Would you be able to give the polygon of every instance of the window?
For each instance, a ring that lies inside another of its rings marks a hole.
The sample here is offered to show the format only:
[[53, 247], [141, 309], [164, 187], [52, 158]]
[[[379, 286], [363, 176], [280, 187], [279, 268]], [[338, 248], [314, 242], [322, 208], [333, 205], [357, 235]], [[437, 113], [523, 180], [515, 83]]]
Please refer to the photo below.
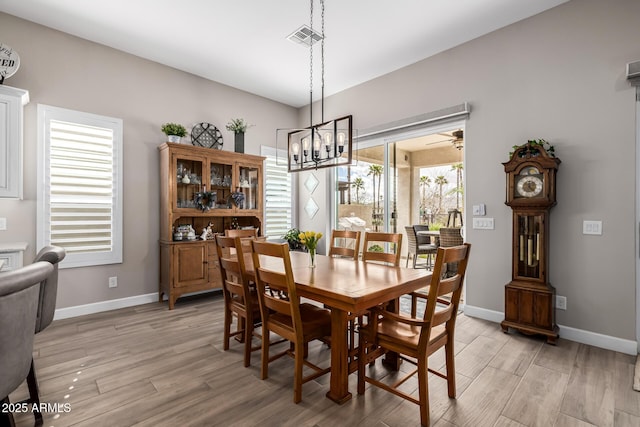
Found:
[[38, 169], [37, 246], [56, 245], [66, 248], [67, 255], [59, 268], [64, 268], [118, 263], [122, 261], [122, 120], [38, 104]]
[[[262, 146], [262, 156], [266, 156], [265, 167], [265, 214], [264, 235], [271, 238], [280, 238], [290, 229], [294, 227], [294, 205], [296, 198], [293, 174], [288, 173], [288, 168], [286, 163], [282, 162], [282, 158], [286, 158], [286, 153], [278, 153], [276, 149]], [[279, 156], [282, 164], [279, 164], [277, 160]]]

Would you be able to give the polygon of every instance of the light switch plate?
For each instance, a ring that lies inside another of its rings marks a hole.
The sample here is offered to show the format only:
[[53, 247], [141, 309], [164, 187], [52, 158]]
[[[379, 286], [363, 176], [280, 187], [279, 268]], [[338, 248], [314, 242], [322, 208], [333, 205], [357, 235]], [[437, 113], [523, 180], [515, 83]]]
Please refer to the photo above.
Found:
[[473, 222], [472, 225], [474, 229], [480, 229], [493, 230], [494, 228], [494, 218], [473, 218]]
[[583, 220], [583, 234], [588, 235], [602, 235], [602, 221], [589, 221], [585, 220], [584, 222]]
[[485, 204], [479, 204], [477, 205], [473, 205], [473, 216], [483, 216], [487, 213], [486, 212]]
[[0, 230], [6, 230], [7, 228], [7, 219], [5, 218], [0, 218]]

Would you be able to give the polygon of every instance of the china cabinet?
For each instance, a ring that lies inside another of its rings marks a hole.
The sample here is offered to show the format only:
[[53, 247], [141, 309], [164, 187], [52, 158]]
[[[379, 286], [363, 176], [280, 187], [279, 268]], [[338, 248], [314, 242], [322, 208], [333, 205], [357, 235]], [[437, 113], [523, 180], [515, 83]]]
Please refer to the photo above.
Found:
[[173, 309], [176, 300], [184, 294], [221, 288], [222, 281], [218, 264], [214, 240], [200, 240], [207, 228], [215, 233], [224, 233], [225, 229], [257, 227], [259, 235], [262, 231], [263, 217], [262, 177], [264, 157], [172, 143], [164, 143], [159, 147], [160, 155], [161, 194], [160, 201], [160, 278], [159, 297], [161, 301], [165, 294], [169, 302], [169, 308]]
[[23, 120], [23, 111], [24, 107], [29, 101], [29, 95], [28, 91], [7, 86], [0, 85], [0, 198], [13, 198], [22, 199], [22, 184]]

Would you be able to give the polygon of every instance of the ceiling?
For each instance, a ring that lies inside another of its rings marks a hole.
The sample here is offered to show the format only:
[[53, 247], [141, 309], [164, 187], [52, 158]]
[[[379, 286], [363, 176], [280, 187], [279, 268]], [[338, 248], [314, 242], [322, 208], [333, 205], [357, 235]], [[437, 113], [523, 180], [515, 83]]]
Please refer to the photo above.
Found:
[[[310, 79], [309, 48], [289, 41], [287, 37], [302, 25], [310, 25], [310, 2], [303, 0], [88, 0], [0, 0], [0, 11], [246, 91], [296, 107], [308, 104]], [[325, 97], [408, 65], [568, 1], [563, 0], [325, 0]], [[314, 47], [314, 99], [320, 95], [320, 49]], [[320, 0], [314, 0], [314, 30], [320, 30]], [[5, 44], [11, 45], [11, 40], [0, 40]]]

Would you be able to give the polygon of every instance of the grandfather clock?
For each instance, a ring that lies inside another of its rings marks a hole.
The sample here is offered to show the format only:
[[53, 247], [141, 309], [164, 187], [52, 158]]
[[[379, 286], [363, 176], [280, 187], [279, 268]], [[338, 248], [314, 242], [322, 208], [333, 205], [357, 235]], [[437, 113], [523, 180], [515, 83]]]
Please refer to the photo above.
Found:
[[555, 344], [558, 337], [558, 327], [555, 322], [555, 288], [548, 283], [549, 225], [549, 211], [556, 203], [556, 174], [560, 161], [551, 155], [539, 144], [534, 141], [530, 141], [516, 149], [508, 162], [503, 163], [507, 178], [506, 204], [513, 209], [512, 258], [512, 280], [505, 287], [505, 320], [500, 324], [505, 333], [510, 327], [526, 334], [539, 334], [546, 335], [548, 343]]

